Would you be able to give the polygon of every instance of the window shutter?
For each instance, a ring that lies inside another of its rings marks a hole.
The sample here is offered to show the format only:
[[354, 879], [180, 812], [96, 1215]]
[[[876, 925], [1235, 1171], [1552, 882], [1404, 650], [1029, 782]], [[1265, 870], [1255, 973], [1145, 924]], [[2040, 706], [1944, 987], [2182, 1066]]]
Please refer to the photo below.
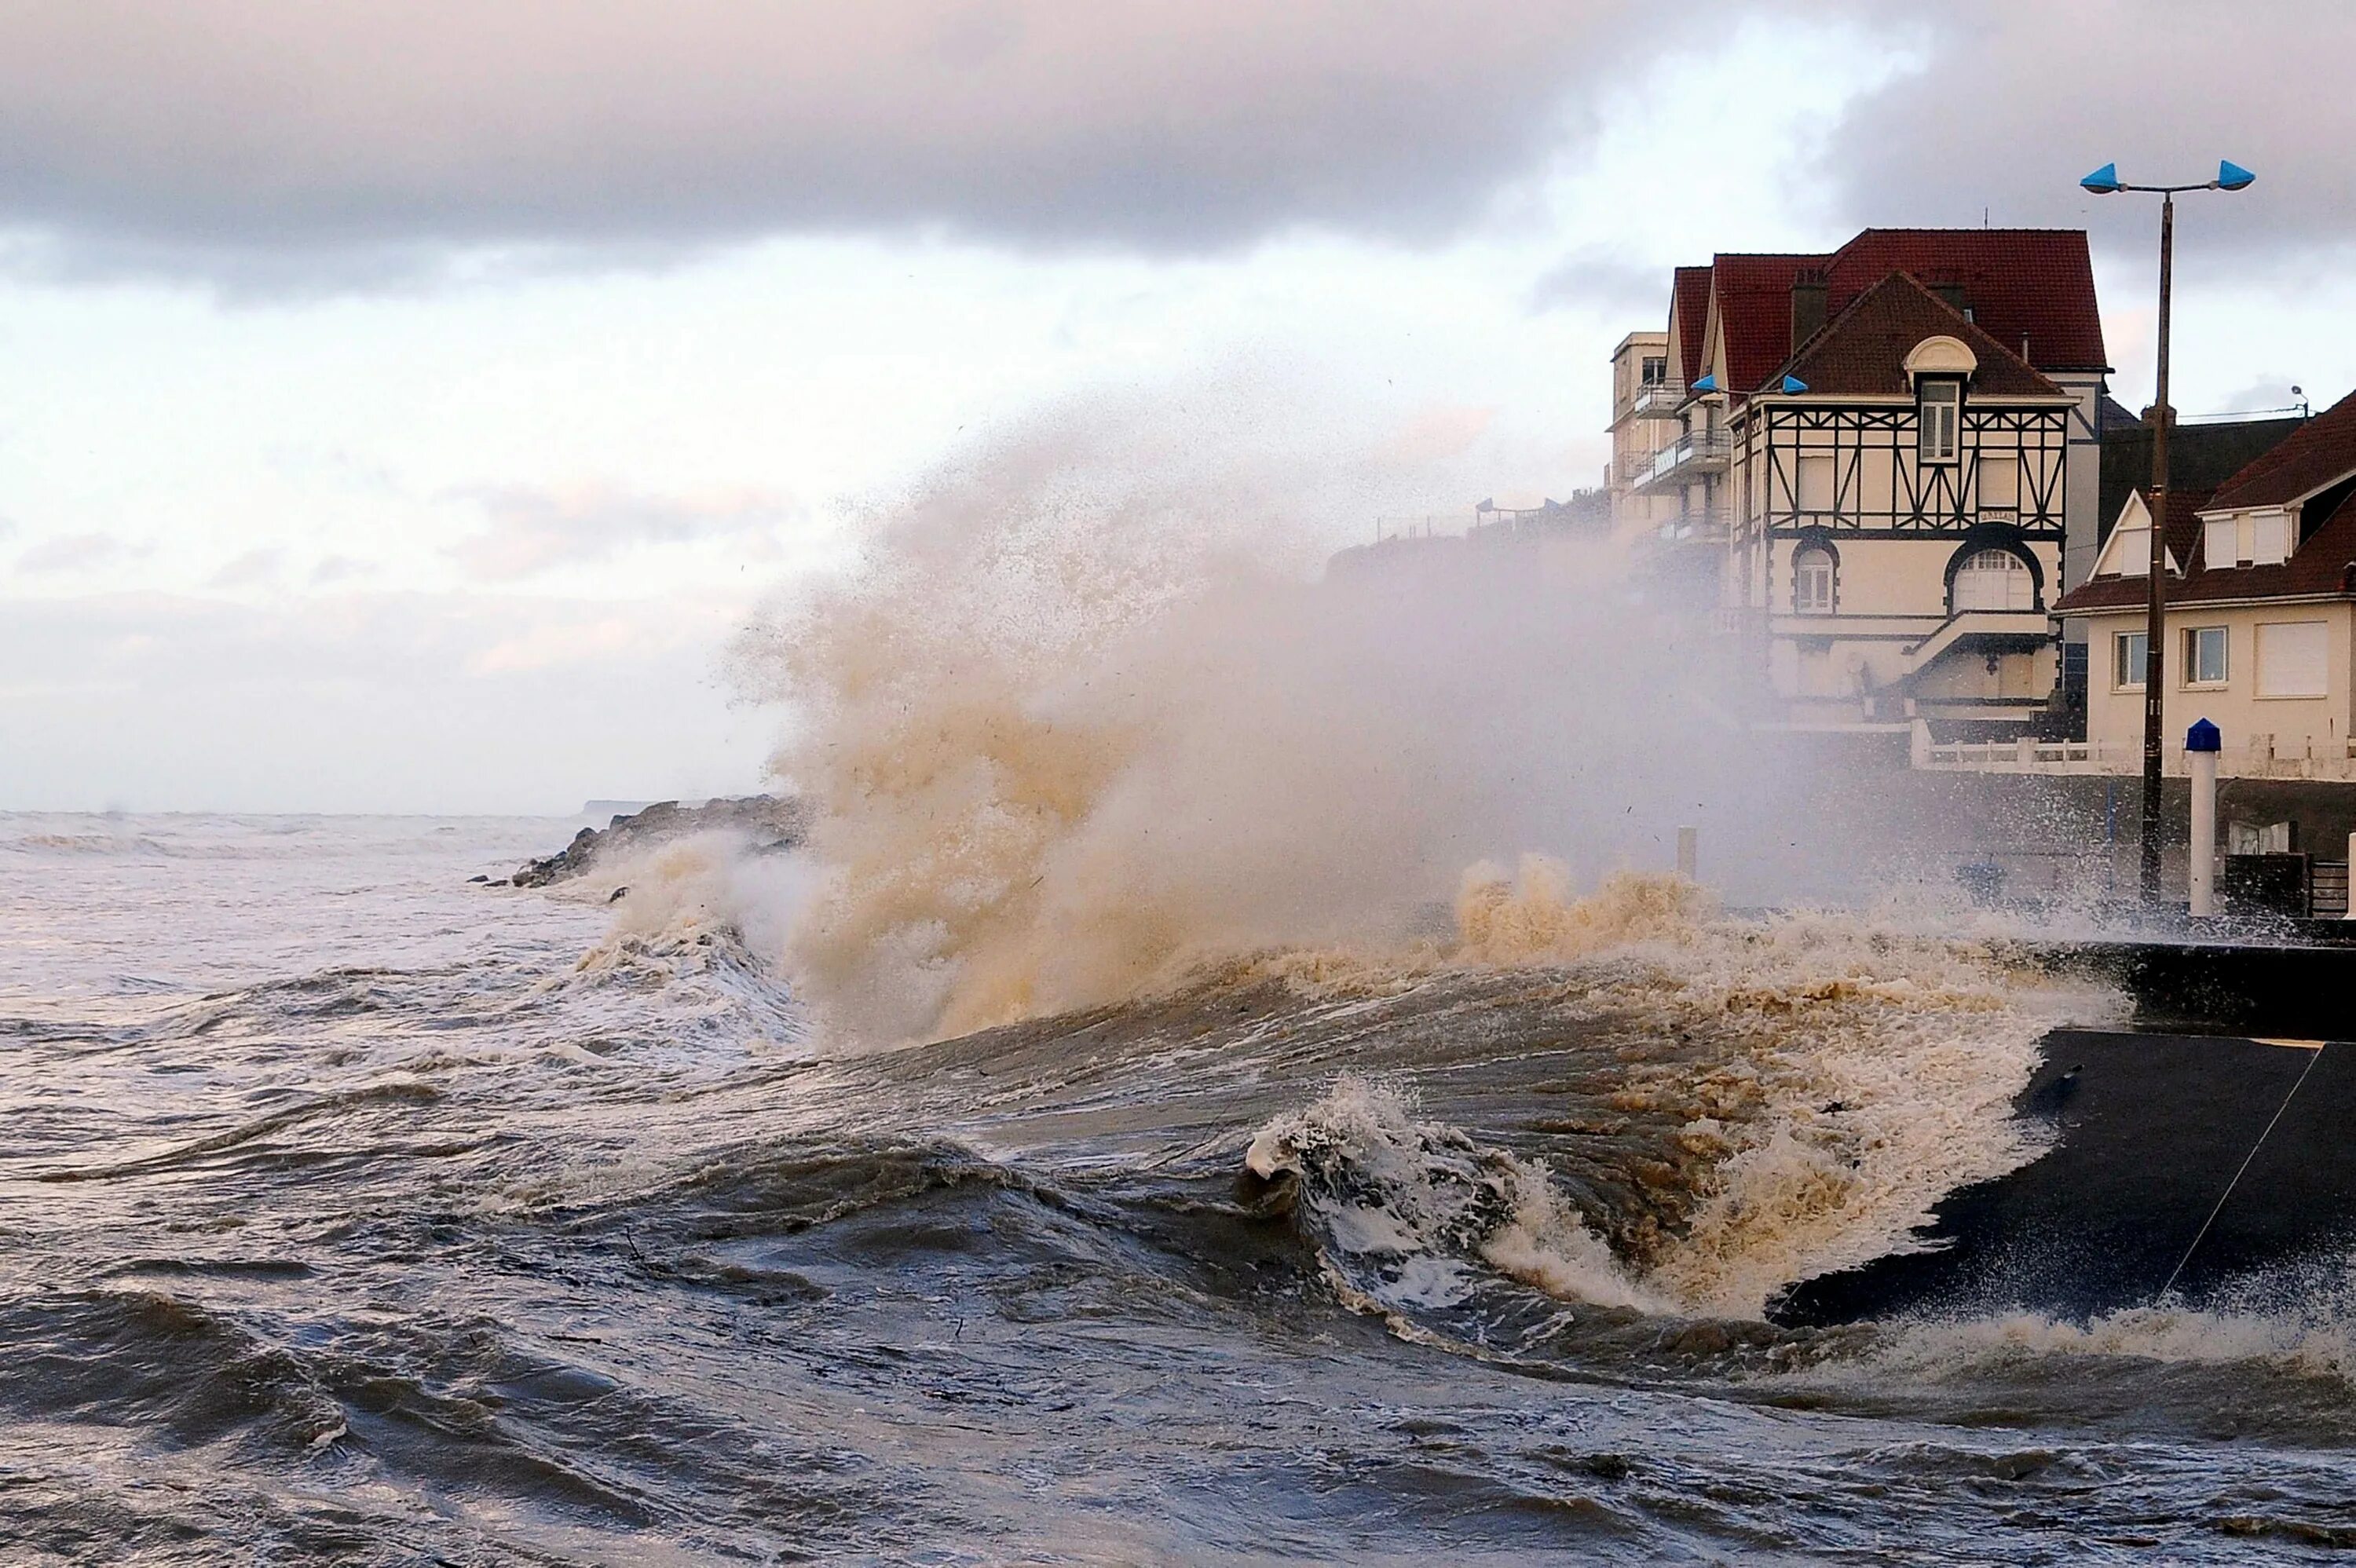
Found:
[[2203, 528], [2203, 561], [2206, 569], [2233, 568], [2239, 563], [2239, 527], [2235, 517], [2229, 516], [2205, 522]]
[[2261, 624], [2256, 629], [2256, 692], [2259, 697], [2321, 697], [2329, 694], [2329, 631], [2325, 622]]

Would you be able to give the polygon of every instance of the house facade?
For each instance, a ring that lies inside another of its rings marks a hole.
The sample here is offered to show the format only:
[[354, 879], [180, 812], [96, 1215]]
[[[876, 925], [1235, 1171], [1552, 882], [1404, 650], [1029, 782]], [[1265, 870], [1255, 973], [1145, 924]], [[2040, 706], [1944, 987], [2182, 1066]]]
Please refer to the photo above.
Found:
[[1672, 503], [1676, 517], [1655, 532], [1711, 554], [1717, 625], [1743, 675], [1765, 685], [1793, 725], [1827, 729], [1904, 729], [1920, 717], [1944, 739], [2018, 733], [2046, 711], [2060, 659], [2051, 615], [2065, 586], [2093, 564], [2104, 357], [2083, 233], [2038, 230], [1869, 230], [1830, 255], [1724, 255], [1676, 274], [1665, 357], [1682, 383], [1644, 404], [1673, 431], [1632, 490]]
[[[2276, 772], [2279, 764], [2313, 759], [2337, 772], [2351, 757], [2351, 721], [2356, 721], [2356, 394], [2351, 394], [2211, 490], [2173, 490], [2167, 527], [2162, 713], [2171, 752], [2193, 720], [2206, 717], [2224, 733], [2221, 767], [2228, 773]], [[2097, 760], [2125, 769], [2139, 761], [2145, 713], [2151, 512], [2146, 493], [2128, 496], [2087, 581], [2064, 595], [2061, 608], [2089, 624], [2088, 741]]]

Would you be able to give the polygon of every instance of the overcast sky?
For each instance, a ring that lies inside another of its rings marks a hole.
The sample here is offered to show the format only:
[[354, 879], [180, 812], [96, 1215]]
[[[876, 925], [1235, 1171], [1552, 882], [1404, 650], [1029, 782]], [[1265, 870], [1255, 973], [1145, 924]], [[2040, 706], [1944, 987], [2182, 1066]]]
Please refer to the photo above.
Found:
[[[861, 524], [938, 464], [1029, 421], [1082, 418], [1092, 399], [1225, 400], [1257, 431], [1299, 426], [1304, 464], [1363, 452], [1385, 475], [1384, 505], [1443, 512], [1592, 485], [1604, 459], [1611, 345], [1665, 318], [1666, 268], [1721, 250], [1829, 248], [1869, 222], [2090, 226], [2119, 394], [2138, 407], [2150, 388], [2153, 208], [2083, 196], [2076, 176], [2114, 158], [2126, 177], [2199, 177], [2222, 155], [2260, 173], [2252, 191], [2189, 198], [2179, 219], [2177, 400], [2190, 412], [2336, 399], [2356, 381], [2355, 6], [2253, 4], [1639, 6], [1548, 0], [1303, 0], [1108, 5], [1097, 1], [433, 0], [349, 7], [288, 0], [0, 0], [0, 808], [571, 810], [584, 799], [754, 789], [776, 718], [730, 706], [719, 652], [764, 591], [842, 559]], [[1319, 517], [1337, 544], [1365, 536], [1369, 516]]]

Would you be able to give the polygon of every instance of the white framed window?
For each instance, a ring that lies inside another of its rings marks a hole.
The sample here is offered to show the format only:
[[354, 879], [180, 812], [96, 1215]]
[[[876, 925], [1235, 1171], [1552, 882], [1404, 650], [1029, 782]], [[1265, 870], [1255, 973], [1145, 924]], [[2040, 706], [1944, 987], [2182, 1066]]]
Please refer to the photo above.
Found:
[[1958, 565], [1953, 586], [1953, 612], [2029, 610], [2035, 608], [2035, 583], [2026, 563], [2010, 550], [1986, 548], [1968, 556]]
[[2203, 525], [2203, 563], [2208, 569], [2233, 568], [2246, 558], [2242, 554], [2240, 520], [2238, 514], [2207, 520]]
[[1805, 513], [1832, 513], [1835, 509], [1835, 472], [1833, 456], [1827, 455], [1800, 455], [1796, 464], [1796, 509]]
[[2322, 622], [2265, 623], [2257, 625], [2255, 640], [2255, 693], [2261, 699], [2328, 697], [2329, 642], [2328, 624]]
[[2183, 635], [2183, 680], [2187, 686], [2213, 686], [2225, 684], [2229, 679], [2230, 630], [2224, 626], [2197, 626], [2185, 628]]
[[2254, 565], [2280, 564], [2290, 558], [2293, 548], [2289, 515], [2283, 510], [2265, 510], [2251, 514], [2251, 542], [2247, 559]]
[[1801, 614], [1833, 613], [1836, 606], [1836, 562], [1830, 551], [1820, 546], [1804, 546], [1794, 554], [1793, 567], [1794, 612]]
[[2114, 688], [2123, 690], [2142, 688], [2147, 681], [2147, 633], [2136, 631], [2114, 634]]
[[1921, 461], [1930, 464], [1954, 464], [1959, 460], [1962, 382], [1946, 379], [1923, 379], [1918, 391], [1919, 438], [1918, 453]]
[[1642, 384], [1649, 386], [1664, 382], [1666, 379], [1666, 360], [1665, 357], [1646, 357], [1642, 359], [1640, 372]]

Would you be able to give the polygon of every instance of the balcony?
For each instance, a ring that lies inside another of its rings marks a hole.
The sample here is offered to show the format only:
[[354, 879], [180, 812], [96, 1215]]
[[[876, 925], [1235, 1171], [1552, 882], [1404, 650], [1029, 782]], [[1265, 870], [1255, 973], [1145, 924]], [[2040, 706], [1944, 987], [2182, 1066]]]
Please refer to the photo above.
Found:
[[1730, 523], [1730, 512], [1722, 505], [1694, 504], [1689, 506], [1676, 517], [1662, 522], [1657, 528], [1657, 537], [1664, 543], [1676, 545], [1697, 544], [1722, 545], [1728, 538]]
[[1675, 419], [1687, 400], [1687, 389], [1682, 381], [1663, 380], [1643, 384], [1634, 394], [1624, 412], [1630, 417], [1654, 420]]
[[1632, 489], [1640, 494], [1683, 485], [1726, 470], [1731, 447], [1725, 431], [1689, 432], [1660, 452], [1633, 479]]

